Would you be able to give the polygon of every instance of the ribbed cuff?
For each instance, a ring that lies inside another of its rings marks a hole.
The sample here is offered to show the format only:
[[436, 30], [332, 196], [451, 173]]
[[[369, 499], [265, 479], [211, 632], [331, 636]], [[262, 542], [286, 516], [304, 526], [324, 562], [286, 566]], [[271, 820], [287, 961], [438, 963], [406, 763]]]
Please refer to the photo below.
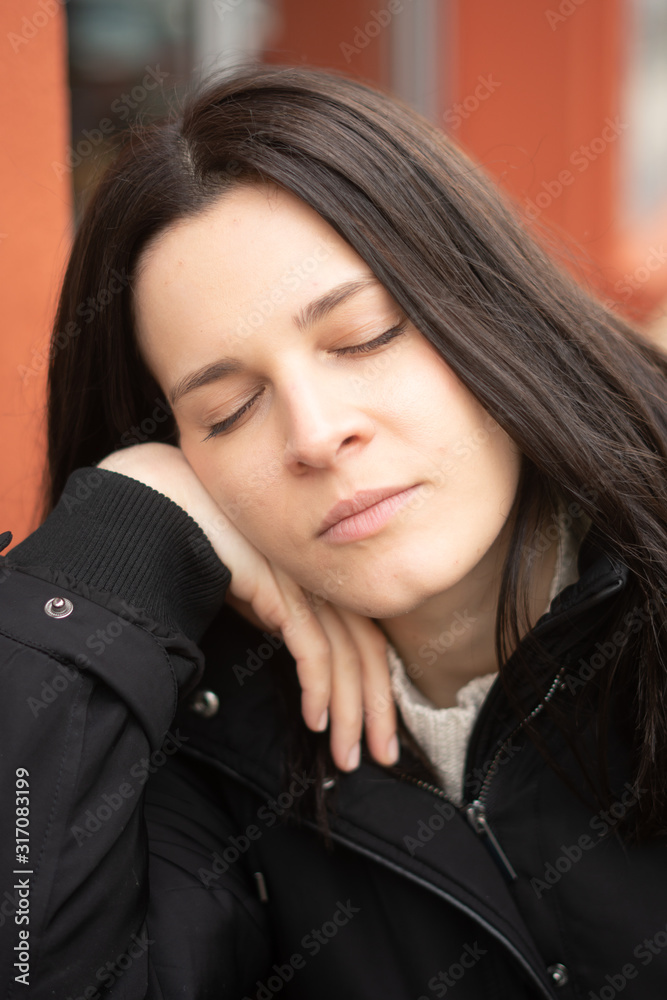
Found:
[[123, 474], [104, 469], [82, 468], [70, 474], [58, 504], [43, 524], [26, 539], [9, 552], [5, 561], [7, 566], [48, 568], [61, 571], [94, 590], [116, 595], [132, 606], [197, 642], [221, 607], [232, 575], [218, 557], [205, 534], [191, 516], [166, 496]]

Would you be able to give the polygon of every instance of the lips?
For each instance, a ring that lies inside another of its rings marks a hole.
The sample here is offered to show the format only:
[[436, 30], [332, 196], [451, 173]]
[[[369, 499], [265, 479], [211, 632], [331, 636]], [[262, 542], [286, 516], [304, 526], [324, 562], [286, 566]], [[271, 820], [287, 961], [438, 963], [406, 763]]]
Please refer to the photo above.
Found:
[[367, 509], [382, 501], [405, 491], [411, 487], [404, 486], [394, 486], [374, 490], [358, 491], [352, 498], [340, 501], [331, 508], [323, 520], [318, 531], [318, 536], [322, 534], [334, 525], [343, 520]]

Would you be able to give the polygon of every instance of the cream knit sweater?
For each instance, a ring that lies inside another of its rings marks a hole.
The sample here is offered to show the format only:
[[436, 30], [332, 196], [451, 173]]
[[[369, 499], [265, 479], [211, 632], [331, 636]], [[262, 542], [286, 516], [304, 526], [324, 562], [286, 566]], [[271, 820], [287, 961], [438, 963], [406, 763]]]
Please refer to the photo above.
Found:
[[[406, 726], [429, 758], [439, 777], [442, 789], [456, 804], [461, 804], [466, 750], [475, 720], [483, 702], [497, 676], [497, 672], [474, 678], [457, 691], [455, 706], [439, 709], [419, 691], [407, 674], [404, 665], [393, 646], [388, 645], [388, 656], [393, 694]], [[578, 579], [577, 560], [580, 544], [589, 522], [584, 518], [570, 527], [565, 526], [572, 520], [562, 507], [555, 520], [558, 526], [558, 547], [556, 565], [546, 612], [554, 598], [562, 589]]]

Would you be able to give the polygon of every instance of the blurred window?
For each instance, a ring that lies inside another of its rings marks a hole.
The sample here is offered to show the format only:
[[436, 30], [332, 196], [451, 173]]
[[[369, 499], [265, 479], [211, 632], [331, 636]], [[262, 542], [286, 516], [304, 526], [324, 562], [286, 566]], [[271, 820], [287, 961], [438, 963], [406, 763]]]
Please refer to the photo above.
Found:
[[67, 7], [71, 97], [71, 141], [63, 171], [72, 169], [76, 215], [80, 216], [82, 205], [117, 143], [119, 135], [133, 122], [152, 119], [165, 113], [174, 100], [178, 100], [195, 73], [198, 78], [223, 67], [259, 57], [276, 23], [272, 0], [69, 0]]
[[629, 124], [624, 143], [624, 202], [630, 222], [639, 223], [646, 221], [655, 211], [664, 208], [667, 200], [667, 2], [663, 0], [628, 0], [629, 31], [628, 72], [625, 99], [624, 118]]

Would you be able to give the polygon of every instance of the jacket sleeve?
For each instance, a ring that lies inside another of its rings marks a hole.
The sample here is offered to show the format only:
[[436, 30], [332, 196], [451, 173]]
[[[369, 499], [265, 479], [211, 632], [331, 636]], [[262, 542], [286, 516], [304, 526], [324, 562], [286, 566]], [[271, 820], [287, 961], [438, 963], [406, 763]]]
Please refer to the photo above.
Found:
[[[268, 947], [263, 917], [239, 873], [210, 893], [196, 876], [197, 869], [232, 831], [221, 807], [207, 799], [204, 783], [189, 781], [170, 764], [182, 738], [171, 728], [179, 698], [196, 684], [204, 665], [197, 642], [221, 606], [230, 577], [197, 524], [171, 500], [125, 476], [105, 470], [81, 469], [72, 475], [56, 508], [41, 527], [0, 561], [0, 672], [3, 696], [0, 700], [0, 780], [5, 804], [0, 817], [0, 985], [6, 998], [97, 998], [240, 997], [250, 970], [240, 968], [233, 956], [239, 942], [245, 955], [256, 955], [260, 975]], [[152, 855], [144, 812], [145, 786], [153, 780], [160, 788], [158, 818], [151, 824], [152, 836], [172, 842]]]

